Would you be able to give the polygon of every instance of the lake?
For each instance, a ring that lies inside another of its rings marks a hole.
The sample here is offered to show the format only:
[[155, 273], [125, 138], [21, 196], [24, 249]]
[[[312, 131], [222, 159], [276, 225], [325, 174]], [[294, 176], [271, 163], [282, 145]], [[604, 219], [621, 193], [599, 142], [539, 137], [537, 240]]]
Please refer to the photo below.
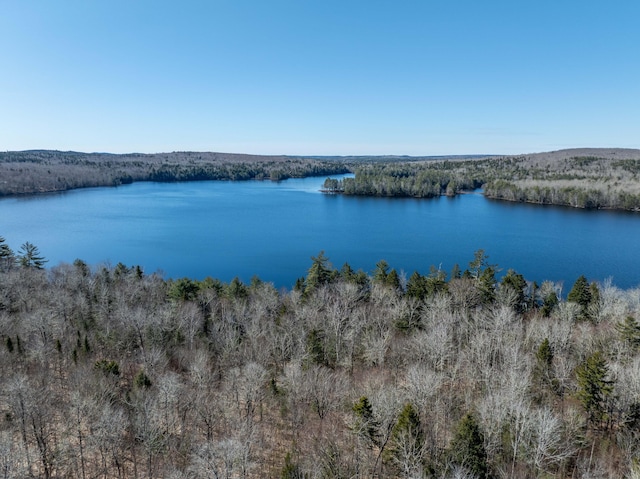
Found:
[[565, 294], [579, 275], [601, 282], [610, 277], [615, 285], [624, 288], [640, 286], [640, 214], [608, 211], [587, 211], [567, 208], [488, 201], [480, 193], [430, 199], [346, 197], [319, 193], [324, 177], [281, 181], [157, 183], [143, 182], [112, 188], [93, 188], [54, 194], [0, 199], [0, 233], [16, 253], [26, 240], [36, 245], [52, 266], [79, 258], [93, 265], [105, 263], [142, 266], [146, 273], [161, 272], [165, 278], [187, 277], [201, 279], [209, 275], [227, 282], [237, 276], [246, 283], [255, 275], [280, 287], [291, 288], [297, 278], [305, 275], [313, 257], [323, 250], [337, 269], [347, 262], [355, 269], [371, 272], [382, 258], [408, 278], [415, 269], [425, 275], [432, 264], [449, 272], [455, 262], [465, 269], [477, 249], [485, 249], [490, 261], [504, 270], [510, 268], [539, 283], [546, 279], [564, 282]]

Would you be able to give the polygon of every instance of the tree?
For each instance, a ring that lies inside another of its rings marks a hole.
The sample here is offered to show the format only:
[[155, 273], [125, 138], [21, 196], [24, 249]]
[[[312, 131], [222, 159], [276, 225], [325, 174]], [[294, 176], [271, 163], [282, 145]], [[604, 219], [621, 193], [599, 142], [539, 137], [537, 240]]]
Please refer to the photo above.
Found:
[[367, 440], [372, 445], [378, 445], [378, 432], [379, 424], [375, 419], [372, 405], [366, 396], [362, 396], [353, 406], [353, 411], [357, 417], [354, 426], [354, 430], [357, 435]]
[[580, 401], [588, 415], [588, 421], [595, 426], [598, 427], [607, 422], [609, 418], [607, 413], [609, 402], [613, 392], [613, 382], [607, 378], [609, 374], [607, 363], [599, 350], [586, 359], [577, 369], [576, 373], [578, 385], [577, 397]]
[[449, 458], [452, 464], [460, 466], [466, 469], [478, 477], [482, 479], [486, 478], [488, 473], [487, 454], [484, 445], [484, 436], [475, 417], [469, 413], [464, 416], [460, 421], [454, 436], [449, 446]]
[[513, 269], [509, 269], [501, 281], [500, 286], [514, 292], [516, 296], [515, 301], [515, 309], [519, 312], [525, 311], [526, 303], [525, 288], [527, 287], [527, 283], [523, 276], [523, 275], [516, 273]]
[[614, 326], [619, 333], [622, 339], [630, 345], [633, 348], [640, 346], [640, 323], [636, 319], [631, 316], [627, 316], [624, 321], [618, 323]]
[[0, 236], [0, 271], [4, 271], [9, 269], [15, 262], [15, 256], [13, 252], [10, 247], [6, 243], [4, 237]]
[[392, 430], [389, 445], [385, 452], [385, 459], [390, 462], [394, 463], [400, 470], [405, 478], [414, 477], [422, 472], [422, 459], [425, 439], [419, 416], [411, 403], [407, 403], [402, 410]]
[[385, 284], [389, 273], [389, 265], [386, 260], [383, 259], [376, 263], [376, 267], [373, 273], [373, 280], [381, 284]]
[[578, 304], [581, 308], [580, 320], [581, 319], [585, 320], [594, 319], [594, 313], [597, 309], [600, 299], [600, 294], [596, 284], [595, 283], [589, 284], [585, 276], [581, 275], [576, 281], [573, 286], [567, 297], [568, 301]]
[[44, 257], [40, 256], [40, 252], [36, 246], [29, 242], [25, 242], [20, 248], [19, 259], [20, 265], [27, 268], [44, 269], [44, 264], [48, 261], [44, 259]]
[[289, 451], [285, 456], [285, 462], [280, 475], [281, 479], [304, 479], [308, 476], [304, 474], [298, 464], [294, 462]]
[[317, 288], [330, 282], [332, 274], [332, 270], [329, 266], [329, 259], [325, 256], [324, 251], [320, 251], [317, 257], [311, 256], [312, 264], [308, 271], [306, 279], [305, 294], [309, 294]]

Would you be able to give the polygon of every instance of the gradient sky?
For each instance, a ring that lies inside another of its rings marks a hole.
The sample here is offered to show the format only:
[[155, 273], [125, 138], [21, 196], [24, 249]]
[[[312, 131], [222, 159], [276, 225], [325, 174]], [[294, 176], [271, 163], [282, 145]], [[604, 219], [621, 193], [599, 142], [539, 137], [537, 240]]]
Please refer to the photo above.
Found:
[[159, 152], [183, 150], [279, 154], [326, 155], [389, 154], [425, 155], [487, 153], [516, 154], [576, 147], [640, 147], [640, 0], [591, 1], [587, 0], [487, 1], [265, 0], [155, 1], [135, 0], [0, 0], [0, 150], [48, 149], [115, 152]]

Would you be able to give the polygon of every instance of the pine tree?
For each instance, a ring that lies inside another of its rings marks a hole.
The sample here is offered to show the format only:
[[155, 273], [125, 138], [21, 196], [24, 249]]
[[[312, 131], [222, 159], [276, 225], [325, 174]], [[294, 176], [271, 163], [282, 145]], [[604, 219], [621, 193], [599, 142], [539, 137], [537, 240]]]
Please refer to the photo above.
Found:
[[394, 464], [408, 477], [412, 474], [422, 469], [422, 460], [424, 445], [424, 435], [419, 416], [411, 403], [407, 403], [404, 407], [399, 416], [397, 421], [392, 430], [388, 446], [384, 455], [385, 460]]
[[44, 265], [47, 261], [44, 257], [40, 256], [40, 252], [36, 246], [29, 242], [25, 242], [20, 248], [19, 261], [21, 266], [28, 268], [43, 269]]
[[15, 256], [13, 252], [10, 247], [6, 243], [4, 237], [0, 236], [0, 271], [7, 270], [13, 266], [15, 262]]
[[371, 404], [366, 396], [362, 396], [353, 406], [353, 410], [356, 416], [356, 421], [354, 428], [356, 434], [366, 439], [373, 445], [378, 445], [378, 431], [379, 425], [374, 416], [373, 409]]
[[449, 446], [449, 459], [453, 464], [461, 466], [479, 478], [482, 479], [486, 478], [488, 473], [487, 458], [487, 454], [484, 445], [484, 436], [475, 418], [472, 414], [468, 414], [463, 417], [459, 423], [454, 437]]
[[629, 344], [633, 348], [640, 346], [640, 323], [636, 319], [631, 316], [627, 316], [624, 321], [616, 324], [615, 328], [619, 332], [622, 339]]
[[590, 423], [597, 427], [601, 426], [609, 419], [607, 414], [608, 404], [613, 392], [613, 382], [607, 379], [609, 372], [606, 360], [599, 351], [589, 357], [577, 368], [576, 373], [578, 385], [577, 397], [580, 401], [588, 415], [588, 419]]
[[599, 304], [600, 298], [599, 290], [595, 283], [589, 284], [585, 276], [581, 275], [576, 281], [573, 286], [567, 297], [568, 301], [573, 302], [581, 306], [581, 310], [580, 319], [585, 320], [593, 319], [591, 312], [595, 310]]
[[385, 284], [389, 273], [389, 264], [383, 259], [376, 263], [376, 267], [373, 273], [373, 280], [378, 283]]
[[515, 306], [518, 312], [523, 312], [526, 306], [525, 288], [527, 287], [527, 283], [523, 276], [523, 275], [516, 273], [513, 269], [509, 269], [506, 275], [502, 279], [500, 284], [502, 288], [506, 288], [512, 291], [516, 294], [516, 302]]
[[330, 282], [332, 274], [332, 271], [328, 264], [329, 260], [321, 250], [317, 257], [311, 256], [312, 264], [308, 271], [305, 284], [305, 294], [308, 294], [319, 287]]

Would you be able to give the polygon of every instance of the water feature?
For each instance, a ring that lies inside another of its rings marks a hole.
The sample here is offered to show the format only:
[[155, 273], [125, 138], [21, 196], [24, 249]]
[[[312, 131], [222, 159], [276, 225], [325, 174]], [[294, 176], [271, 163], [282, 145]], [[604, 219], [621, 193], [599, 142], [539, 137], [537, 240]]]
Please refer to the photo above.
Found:
[[484, 249], [492, 263], [517, 270], [528, 279], [562, 281], [568, 289], [579, 275], [601, 282], [610, 277], [615, 285], [626, 288], [640, 286], [640, 215], [626, 212], [576, 210], [568, 208], [508, 203], [488, 200], [479, 194], [465, 194], [455, 198], [417, 199], [346, 197], [318, 192], [325, 178], [305, 178], [277, 182], [237, 182], [137, 183], [114, 188], [93, 188], [62, 193], [0, 200], [0, 234], [16, 252], [25, 240], [35, 244], [52, 265], [80, 258], [92, 265], [108, 262], [142, 266], [147, 273], [159, 271], [167, 278], [188, 277], [201, 279], [209, 275], [227, 282], [236, 276], [247, 282], [255, 275], [280, 287], [291, 287], [297, 278], [305, 275], [313, 256], [323, 250], [337, 269], [346, 261], [354, 268], [370, 272], [381, 258], [408, 277], [415, 269], [426, 274], [431, 264], [449, 271], [456, 262], [464, 269], [477, 249]]

